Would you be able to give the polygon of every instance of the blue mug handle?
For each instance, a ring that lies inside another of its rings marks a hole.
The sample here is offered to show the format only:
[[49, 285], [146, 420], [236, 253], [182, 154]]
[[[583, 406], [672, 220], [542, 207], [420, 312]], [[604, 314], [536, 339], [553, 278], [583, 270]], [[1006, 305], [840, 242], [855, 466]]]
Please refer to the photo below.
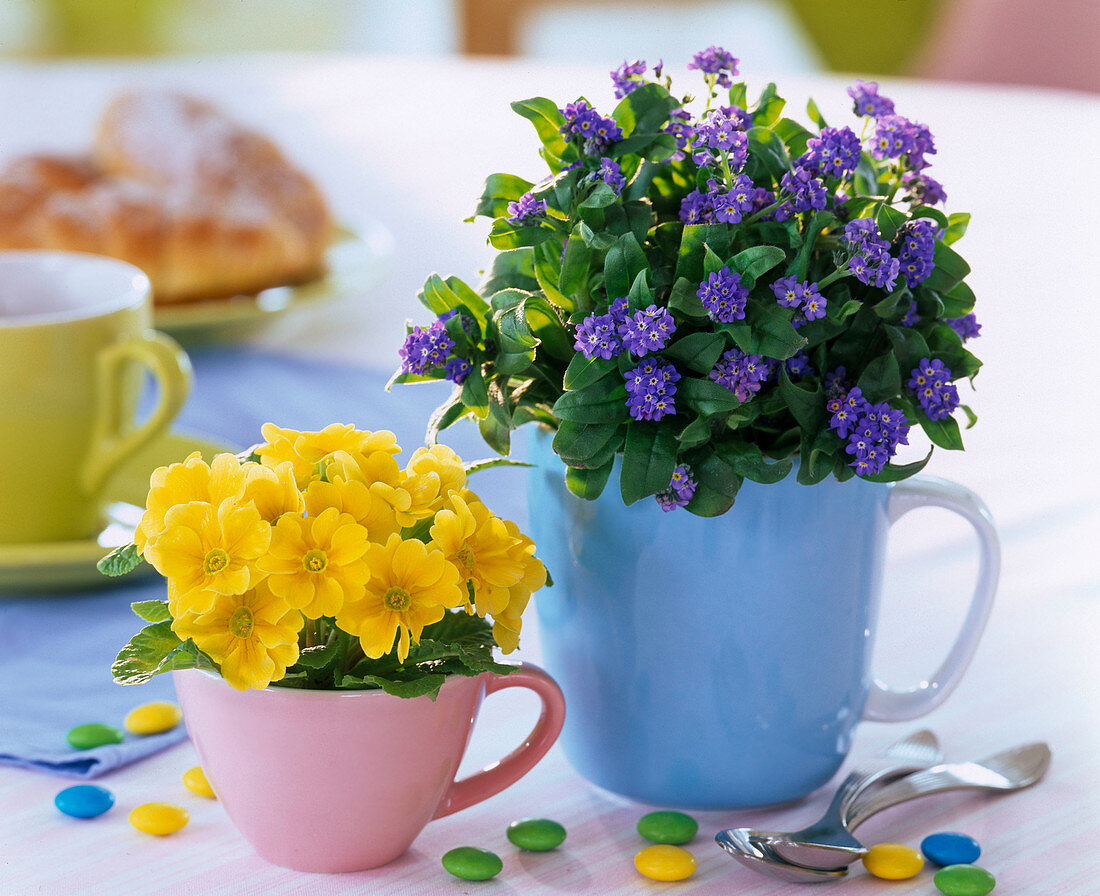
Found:
[[887, 506], [888, 519], [891, 524], [913, 509], [930, 506], [943, 507], [960, 515], [973, 526], [979, 541], [980, 559], [977, 583], [959, 635], [943, 663], [930, 678], [916, 687], [904, 690], [892, 689], [877, 679], [873, 682], [862, 718], [873, 721], [905, 721], [924, 715], [942, 703], [960, 680], [976, 649], [991, 610], [999, 576], [1001, 559], [1000, 543], [989, 511], [978, 496], [965, 487], [950, 481], [933, 477], [919, 476], [893, 484]]

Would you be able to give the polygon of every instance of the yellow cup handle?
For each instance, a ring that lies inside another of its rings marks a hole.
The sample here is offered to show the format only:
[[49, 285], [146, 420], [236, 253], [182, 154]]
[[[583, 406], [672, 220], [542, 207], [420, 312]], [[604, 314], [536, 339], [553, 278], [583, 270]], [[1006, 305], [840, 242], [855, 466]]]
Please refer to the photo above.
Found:
[[[182, 407], [190, 390], [192, 375], [191, 361], [179, 344], [166, 335], [150, 330], [140, 335], [127, 337], [102, 351], [98, 359], [96, 376], [97, 414], [94, 426], [93, 447], [82, 472], [82, 485], [86, 493], [94, 494], [102, 489], [110, 475], [126, 460], [167, 429]], [[150, 371], [158, 384], [158, 402], [154, 410], [140, 426], [133, 430], [121, 402], [122, 388], [121, 378], [128, 363], [138, 363]]]

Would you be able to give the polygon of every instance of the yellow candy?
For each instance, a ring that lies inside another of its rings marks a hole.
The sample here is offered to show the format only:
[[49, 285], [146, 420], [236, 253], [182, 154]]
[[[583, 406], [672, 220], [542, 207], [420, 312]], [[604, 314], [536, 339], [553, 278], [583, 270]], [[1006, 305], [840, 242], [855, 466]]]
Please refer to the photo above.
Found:
[[637, 870], [643, 875], [654, 880], [669, 881], [683, 880], [691, 876], [696, 870], [696, 860], [692, 853], [678, 846], [663, 844], [657, 844], [645, 848], [636, 854], [634, 861]]
[[176, 727], [181, 719], [181, 712], [176, 704], [169, 702], [153, 702], [136, 707], [126, 717], [124, 723], [125, 728], [133, 734], [145, 736], [166, 732]]
[[201, 766], [195, 766], [185, 772], [182, 778], [183, 783], [188, 790], [198, 795], [212, 799], [216, 799], [216, 796]]
[[184, 827], [189, 819], [189, 813], [183, 807], [168, 803], [160, 802], [153, 802], [139, 805], [129, 813], [129, 823], [138, 830], [150, 834], [161, 836], [172, 834]]
[[864, 865], [870, 873], [878, 878], [896, 880], [907, 879], [913, 877], [920, 872], [924, 864], [924, 859], [919, 851], [906, 845], [895, 843], [882, 843], [871, 847], [862, 860]]

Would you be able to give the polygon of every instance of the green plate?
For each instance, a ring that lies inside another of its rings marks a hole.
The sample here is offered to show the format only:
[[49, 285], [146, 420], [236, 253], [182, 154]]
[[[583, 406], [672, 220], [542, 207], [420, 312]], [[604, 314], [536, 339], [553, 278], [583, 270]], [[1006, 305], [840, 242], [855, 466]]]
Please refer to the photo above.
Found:
[[[150, 474], [158, 467], [182, 460], [197, 450], [208, 462], [217, 454], [234, 449], [202, 437], [177, 433], [170, 433], [155, 440], [126, 463], [114, 476], [107, 486], [108, 501], [106, 525], [97, 537], [80, 541], [0, 545], [0, 592], [54, 592], [117, 585], [120, 580], [102, 576], [95, 566], [111, 549], [132, 542], [134, 528], [140, 519], [148, 491]], [[157, 575], [150, 565], [142, 564], [126, 577], [125, 581]]]
[[327, 270], [323, 277], [302, 284], [270, 288], [253, 295], [245, 295], [156, 307], [154, 311], [155, 327], [186, 344], [228, 339], [263, 325], [290, 311], [310, 308], [340, 299], [364, 296], [379, 285], [388, 273], [394, 249], [393, 237], [381, 224], [367, 223], [353, 230], [344, 226], [338, 230], [336, 239], [326, 255]]

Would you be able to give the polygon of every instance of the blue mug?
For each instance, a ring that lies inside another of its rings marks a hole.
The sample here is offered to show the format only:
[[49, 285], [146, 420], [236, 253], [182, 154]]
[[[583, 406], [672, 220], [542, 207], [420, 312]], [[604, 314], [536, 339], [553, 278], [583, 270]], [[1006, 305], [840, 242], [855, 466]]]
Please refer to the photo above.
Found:
[[[553, 452], [549, 435], [540, 431], [529, 447], [530, 531], [555, 582], [536, 597], [544, 666], [562, 686], [568, 710], [560, 743], [574, 768], [597, 786], [643, 803], [700, 809], [736, 809], [775, 804], [801, 797], [826, 783], [842, 765], [858, 720], [903, 721], [927, 713], [942, 701], [958, 681], [973, 654], [992, 605], [1000, 564], [999, 543], [988, 512], [978, 497], [960, 485], [923, 475], [891, 485], [855, 480], [801, 486], [792, 474], [777, 484], [744, 483], [731, 510], [718, 518], [699, 518], [681, 509], [666, 514], [653, 499], [624, 507], [614, 472], [605, 493], [594, 502], [575, 498], [564, 485], [564, 465]], [[908, 510], [929, 504], [960, 513], [977, 530], [981, 551], [978, 581], [962, 631], [939, 670], [916, 690], [894, 691], [873, 680], [869, 665], [882, 586], [888, 526]]]

